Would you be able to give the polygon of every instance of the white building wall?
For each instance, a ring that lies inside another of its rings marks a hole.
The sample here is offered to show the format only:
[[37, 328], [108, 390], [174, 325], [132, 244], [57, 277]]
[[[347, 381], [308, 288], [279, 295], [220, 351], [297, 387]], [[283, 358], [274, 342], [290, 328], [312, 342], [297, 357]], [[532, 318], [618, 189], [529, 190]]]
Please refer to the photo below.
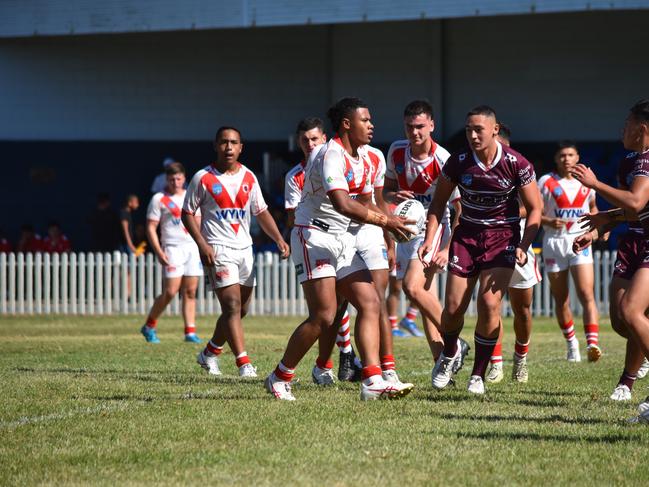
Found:
[[344, 95], [359, 95], [370, 104], [376, 127], [376, 140], [384, 143], [401, 136], [401, 115], [404, 104], [414, 97], [427, 97], [434, 102], [439, 126], [445, 137], [462, 127], [465, 112], [476, 103], [490, 103], [512, 127], [518, 141], [537, 141], [571, 137], [581, 140], [617, 140], [626, 110], [636, 99], [649, 96], [645, 81], [649, 76], [649, 69], [639, 56], [638, 46], [647, 46], [649, 11], [484, 18], [428, 21], [100, 36], [0, 39], [0, 140], [206, 140], [220, 123], [241, 126], [246, 138], [257, 140], [284, 140], [302, 115], [323, 114], [332, 100]]

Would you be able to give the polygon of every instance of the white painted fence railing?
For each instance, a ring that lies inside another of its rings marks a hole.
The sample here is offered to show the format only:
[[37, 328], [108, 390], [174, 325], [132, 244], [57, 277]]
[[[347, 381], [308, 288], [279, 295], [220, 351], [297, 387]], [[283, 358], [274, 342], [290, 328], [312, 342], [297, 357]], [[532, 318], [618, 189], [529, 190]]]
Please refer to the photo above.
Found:
[[[62, 254], [0, 253], [0, 315], [45, 314], [100, 315], [123, 314], [145, 314], [162, 288], [162, 268], [152, 254], [138, 257], [115, 253], [76, 253]], [[294, 266], [290, 260], [280, 260], [278, 254], [267, 252], [256, 254], [257, 286], [253, 295], [250, 310], [251, 315], [306, 316], [306, 307], [301, 286], [297, 283]], [[595, 251], [595, 298], [601, 312], [607, 315], [609, 302], [607, 287], [611, 277], [616, 253]], [[538, 316], [553, 316], [553, 306], [546, 273], [541, 262], [540, 267], [544, 281], [534, 288], [533, 315]], [[214, 295], [206, 289], [205, 280], [201, 277], [197, 301], [197, 314], [218, 314], [221, 308]], [[579, 315], [581, 311], [573, 285], [571, 285], [571, 300], [573, 311]], [[180, 301], [176, 296], [166, 313], [176, 315], [180, 313]], [[442, 274], [438, 280], [440, 296], [444, 295], [446, 275]], [[475, 295], [466, 314], [476, 315]], [[504, 307], [504, 314], [512, 314], [507, 301]], [[401, 312], [405, 311], [406, 302], [402, 295]]]

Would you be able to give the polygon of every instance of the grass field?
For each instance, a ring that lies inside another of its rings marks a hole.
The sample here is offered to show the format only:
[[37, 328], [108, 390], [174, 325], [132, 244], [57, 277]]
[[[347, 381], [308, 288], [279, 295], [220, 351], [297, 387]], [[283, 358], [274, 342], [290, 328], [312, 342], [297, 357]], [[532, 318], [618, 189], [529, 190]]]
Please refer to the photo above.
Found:
[[[465, 390], [469, 372], [465, 366], [454, 390], [434, 392], [430, 385], [431, 358], [423, 338], [397, 341], [396, 355], [402, 379], [416, 383], [416, 390], [402, 401], [360, 403], [357, 384], [344, 384], [332, 389], [318, 389], [309, 381], [313, 354], [299, 367], [295, 403], [276, 402], [263, 390], [262, 379], [275, 366], [297, 319], [250, 318], [246, 320], [247, 348], [261, 375], [257, 381], [238, 380], [233, 358], [229, 353], [220, 362], [225, 377], [216, 380], [207, 376], [193, 361], [200, 346], [182, 343], [179, 320], [164, 317], [160, 323], [160, 346], [148, 345], [137, 332], [142, 318], [108, 317], [54, 317], [4, 318], [0, 319], [0, 384], [0, 485], [67, 484], [338, 485], [568, 485], [647, 485], [649, 474], [649, 426], [625, 424], [647, 392], [646, 383], [638, 382], [632, 403], [620, 404], [607, 400], [621, 371], [624, 343], [604, 324], [601, 341], [605, 354], [598, 363], [567, 364], [564, 359], [565, 345], [557, 326], [548, 320], [537, 320], [530, 355], [530, 383], [521, 386], [510, 381], [511, 365], [506, 360], [506, 380], [489, 388], [485, 398], [470, 397]], [[511, 322], [507, 321], [505, 358], [513, 352]], [[199, 319], [199, 333], [206, 336], [213, 320]]]

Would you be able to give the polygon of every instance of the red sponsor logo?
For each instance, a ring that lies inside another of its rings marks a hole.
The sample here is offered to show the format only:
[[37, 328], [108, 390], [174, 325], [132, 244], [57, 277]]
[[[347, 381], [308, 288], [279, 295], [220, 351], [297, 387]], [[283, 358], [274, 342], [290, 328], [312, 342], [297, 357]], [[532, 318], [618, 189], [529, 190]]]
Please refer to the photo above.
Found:
[[226, 268], [218, 270], [217, 270], [215, 274], [217, 280], [223, 280], [229, 277], [229, 270]]
[[167, 266], [167, 272], [172, 272], [176, 270], [176, 267], [174, 266]]
[[315, 263], [318, 268], [326, 265], [330, 265], [330, 259], [317, 259]]

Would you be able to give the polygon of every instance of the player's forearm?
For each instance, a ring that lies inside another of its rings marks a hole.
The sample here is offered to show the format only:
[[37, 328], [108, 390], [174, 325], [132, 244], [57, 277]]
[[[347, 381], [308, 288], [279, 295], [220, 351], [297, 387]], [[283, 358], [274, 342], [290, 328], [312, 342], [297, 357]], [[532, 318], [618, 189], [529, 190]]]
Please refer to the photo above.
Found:
[[160, 258], [162, 257], [163, 253], [156, 230], [156, 226], [148, 224], [146, 228], [146, 233], [147, 239], [152, 249], [156, 255]]
[[626, 211], [636, 213], [643, 209], [647, 203], [646, 198], [643, 198], [631, 191], [615, 188], [599, 181], [597, 181], [593, 188], [598, 194], [612, 204]]
[[540, 226], [541, 218], [541, 209], [536, 207], [529, 210], [527, 214], [526, 224], [521, 241], [519, 247], [526, 252], [536, 236], [538, 232]]

